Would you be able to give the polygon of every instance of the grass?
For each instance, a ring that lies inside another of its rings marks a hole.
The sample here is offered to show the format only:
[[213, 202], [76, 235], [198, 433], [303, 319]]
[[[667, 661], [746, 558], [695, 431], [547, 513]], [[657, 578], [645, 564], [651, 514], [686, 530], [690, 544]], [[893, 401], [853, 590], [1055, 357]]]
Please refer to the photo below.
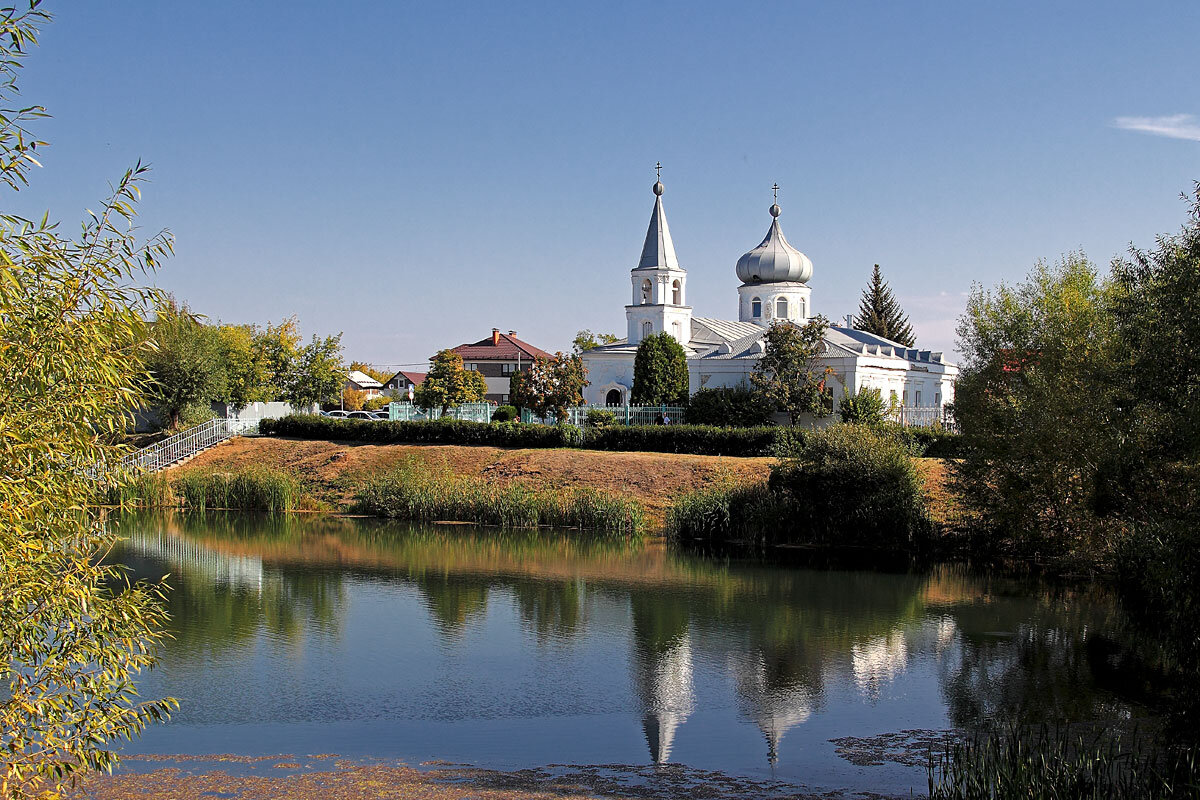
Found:
[[666, 531], [669, 537], [678, 540], [700, 541], [715, 544], [734, 541], [761, 541], [768, 538], [771, 530], [778, 527], [784, 510], [779, 497], [763, 483], [747, 484], [725, 484], [688, 493], [679, 498], [667, 512]]
[[1134, 734], [1127, 743], [1116, 737], [1090, 737], [1047, 728], [1039, 730], [1013, 729], [983, 733], [971, 740], [950, 747], [937, 757], [931, 754], [929, 768], [929, 800], [1004, 800], [1008, 798], [1044, 798], [1048, 800], [1121, 800], [1196, 797], [1200, 792], [1200, 765], [1195, 748], [1167, 751], [1156, 749]]
[[280, 471], [258, 467], [223, 473], [183, 472], [178, 474], [164, 473], [146, 473], [109, 491], [109, 503], [125, 507], [148, 508], [180, 508], [197, 511], [221, 509], [247, 511], [286, 512], [312, 509], [313, 502], [296, 479]]
[[516, 528], [544, 526], [573, 527], [629, 536], [641, 534], [645, 527], [645, 515], [641, 504], [629, 498], [616, 497], [590, 489], [570, 490], [541, 490], [515, 483], [501, 486], [479, 478], [456, 476], [445, 469], [432, 468], [418, 461], [408, 460], [387, 473], [370, 479], [361, 487], [353, 510], [359, 513], [402, 519], [460, 521]]

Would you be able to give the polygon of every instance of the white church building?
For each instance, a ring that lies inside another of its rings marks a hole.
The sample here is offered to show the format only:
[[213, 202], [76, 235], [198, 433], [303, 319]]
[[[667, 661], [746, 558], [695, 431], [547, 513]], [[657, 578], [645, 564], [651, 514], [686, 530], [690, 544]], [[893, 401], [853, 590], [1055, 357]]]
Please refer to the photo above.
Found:
[[[638, 344], [649, 335], [668, 332], [682, 345], [688, 357], [690, 394], [704, 388], [750, 386], [750, 375], [764, 350], [764, 334], [768, 326], [780, 320], [803, 325], [813, 314], [811, 281], [814, 263], [787, 241], [780, 226], [780, 205], [770, 206], [772, 221], [763, 242], [739, 258], [735, 269], [738, 280], [738, 320], [695, 316], [687, 301], [687, 273], [678, 260], [663, 207], [663, 183], [654, 183], [655, 204], [639, 262], [631, 271], [632, 300], [625, 308], [628, 336], [622, 341], [583, 352], [590, 383], [583, 393], [588, 405], [628, 405], [633, 385], [633, 364]], [[830, 325], [822, 346], [822, 363], [831, 368], [835, 407], [845, 392], [854, 393], [864, 388], [879, 388], [885, 404], [892, 400], [907, 409], [924, 408], [930, 420], [940, 416], [940, 408], [953, 401], [957, 367], [943, 359], [943, 353], [911, 348], [863, 331]]]

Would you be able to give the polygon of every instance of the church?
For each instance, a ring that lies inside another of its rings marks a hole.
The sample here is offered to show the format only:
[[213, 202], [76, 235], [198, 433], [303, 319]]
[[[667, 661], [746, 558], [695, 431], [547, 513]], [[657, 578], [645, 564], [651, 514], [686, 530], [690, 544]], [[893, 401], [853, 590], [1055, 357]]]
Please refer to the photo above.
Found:
[[[631, 303], [625, 307], [628, 335], [622, 341], [583, 352], [590, 383], [583, 393], [588, 405], [617, 406], [629, 405], [633, 382], [633, 363], [639, 342], [651, 335], [667, 331], [686, 350], [691, 394], [706, 388], [750, 386], [750, 376], [764, 350], [764, 334], [769, 325], [782, 321], [802, 325], [813, 315], [811, 280], [815, 271], [812, 261], [787, 241], [780, 225], [781, 208], [776, 202], [770, 208], [771, 223], [763, 241], [736, 261], [738, 315], [736, 320], [696, 316], [687, 302], [687, 273], [678, 260], [663, 206], [664, 185], [659, 181], [653, 185], [654, 204], [640, 260], [631, 271]], [[821, 363], [831, 369], [835, 408], [842, 395], [868, 388], [880, 389], [883, 400], [905, 408], [909, 419], [929, 422], [941, 418], [942, 407], [953, 402], [956, 366], [944, 360], [942, 353], [911, 348], [863, 331], [831, 325], [823, 338]]]

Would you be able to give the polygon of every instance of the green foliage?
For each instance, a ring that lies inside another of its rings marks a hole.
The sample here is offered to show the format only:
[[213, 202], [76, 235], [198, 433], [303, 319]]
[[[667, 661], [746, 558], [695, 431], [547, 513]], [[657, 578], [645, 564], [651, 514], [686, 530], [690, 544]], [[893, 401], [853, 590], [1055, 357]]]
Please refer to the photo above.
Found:
[[[0, 668], [0, 796], [11, 799], [55, 795], [81, 773], [110, 769], [117, 761], [116, 746], [169, 713], [175, 701], [143, 701], [134, 686], [137, 674], [152, 665], [164, 617], [159, 587], [128, 583], [126, 572], [103, 559], [117, 541], [97, 504], [97, 485], [119, 484], [124, 476], [114, 468], [123, 450], [114, 445], [149, 387], [149, 377], [142, 368], [151, 331], [145, 317], [165, 299], [158, 291], [138, 285], [173, 249], [167, 233], [139, 243], [132, 227], [145, 170], [140, 164], [120, 178], [109, 197], [84, 222], [75, 239], [65, 237], [45, 215], [39, 223], [8, 215], [0, 217], [0, 475]], [[38, 107], [12, 108], [18, 68], [47, 16], [34, 5], [0, 10], [0, 181], [15, 190], [24, 185], [36, 143], [23, 126], [45, 113]]]
[[299, 357], [301, 337], [297, 318], [293, 316], [284, 319], [277, 325], [268, 322], [264, 329], [253, 328], [252, 357], [257, 369], [261, 372], [261, 382], [256, 393], [249, 396], [250, 401], [274, 401], [285, 397]]
[[225, 402], [236, 409], [240, 409], [252, 402], [272, 400], [266, 394], [267, 376], [265, 366], [255, 356], [255, 327], [248, 325], [220, 325], [216, 330], [219, 352], [219, 359], [223, 373], [223, 391], [211, 399]]
[[644, 338], [636, 350], [634, 362], [634, 378], [631, 405], [663, 405], [680, 406], [688, 404], [689, 382], [686, 354], [681, 345], [669, 333], [664, 332]]
[[587, 427], [591, 428], [612, 426], [616, 424], [616, 415], [612, 410], [592, 408], [588, 410], [585, 420]]
[[449, 409], [463, 404], [483, 401], [486, 394], [486, 381], [478, 372], [464, 369], [462, 356], [447, 349], [438, 352], [435, 356], [425, 380], [415, 391], [414, 400], [419, 407], [426, 409], [440, 408], [444, 414]]
[[756, 428], [720, 428], [698, 425], [589, 427], [585, 432], [573, 426], [549, 426], [516, 422], [485, 423], [457, 420], [377, 422], [328, 418], [315, 415], [291, 415], [285, 418], [260, 421], [260, 433], [304, 439], [384, 443], [427, 443], [532, 448], [579, 447], [602, 450], [662, 452], [734, 456], [766, 456], [790, 453], [801, 447], [806, 434], [803, 430], [772, 426]]
[[292, 371], [287, 377], [283, 398], [296, 408], [305, 408], [315, 404], [330, 402], [337, 399], [344, 386], [347, 374], [342, 362], [341, 333], [323, 338], [313, 335], [309, 344], [299, 350]]
[[492, 423], [510, 422], [519, 419], [519, 414], [517, 408], [512, 405], [499, 405], [493, 412], [491, 418]]
[[828, 321], [819, 316], [811, 319], [802, 327], [786, 321], [773, 323], [764, 334], [765, 351], [751, 374], [751, 384], [762, 399], [766, 409], [789, 413], [792, 425], [796, 424], [802, 414], [828, 416], [831, 393], [826, 387], [826, 379], [832, 373], [828, 367], [822, 369], [819, 364], [825, 331], [828, 327]]
[[1128, 360], [1120, 348], [1111, 311], [1111, 288], [1097, 279], [1094, 267], [1081, 256], [1071, 255], [1053, 267], [1039, 262], [1023, 284], [973, 291], [958, 328], [965, 359], [956, 388], [955, 412], [970, 456], [955, 471], [965, 501], [1019, 550], [1063, 557], [1091, 550], [1103, 521], [1095, 513], [1102, 497], [1121, 473], [1121, 450], [1130, 430], [1130, 408], [1119, 401], [1126, 378], [1116, 372]]
[[839, 411], [843, 422], [854, 423], [877, 424], [883, 422], [885, 406], [882, 397], [881, 391], [877, 388], [864, 387], [857, 392], [852, 394], [847, 392], [839, 403]]
[[891, 437], [873, 427], [840, 423], [808, 435], [802, 452], [773, 466], [769, 486], [786, 500], [793, 510], [779, 534], [792, 541], [817, 541], [834, 544], [855, 544], [909, 549], [919, 544], [920, 537], [928, 532], [929, 524], [919, 476], [906, 449]]
[[871, 280], [861, 297], [859, 313], [853, 324], [856, 329], [868, 332], [911, 348], [915, 346], [915, 337], [907, 316], [900, 307], [887, 283], [883, 281], [879, 265], [875, 263]]
[[586, 378], [587, 372], [579, 355], [565, 355], [559, 351], [552, 359], [537, 357], [517, 382], [515, 391], [510, 381], [510, 396], [516, 405], [529, 410], [543, 418], [553, 417], [560, 422], [567, 420], [567, 409], [583, 403], [582, 390], [588, 383]]
[[312, 507], [315, 503], [303, 491], [296, 479], [282, 472], [261, 467], [250, 467], [231, 472], [206, 472], [198, 470], [188, 470], [175, 474], [145, 473], [121, 486], [109, 490], [109, 503], [126, 508], [180, 508], [191, 511], [222, 510], [255, 511], [279, 513], [296, 511]]
[[745, 427], [765, 426], [770, 423], [771, 411], [757, 394], [744, 386], [728, 388], [701, 389], [691, 396], [688, 406], [687, 415], [689, 422], [702, 425]]
[[348, 371], [360, 371], [379, 382], [386, 385], [390, 380], [393, 374], [376, 369], [371, 365], [364, 362], [354, 361], [349, 364]]
[[667, 536], [675, 540], [720, 544], [735, 542], [762, 542], [770, 539], [788, 510], [777, 493], [772, 492], [765, 483], [718, 486], [686, 494], [677, 500], [668, 511], [666, 529]]
[[363, 410], [370, 411], [377, 411], [385, 408], [395, 399], [387, 395], [380, 395], [380, 396], [369, 398], [364, 401], [362, 405]]
[[444, 470], [431, 469], [424, 462], [408, 461], [387, 474], [369, 480], [358, 493], [355, 512], [405, 519], [464, 521], [509, 527], [532, 527], [548, 525], [598, 530], [621, 536], [639, 535], [644, 527], [644, 511], [638, 502], [629, 498], [609, 496], [592, 490], [536, 490], [518, 482], [501, 486], [487, 479], [458, 476]]
[[952, 745], [935, 758], [931, 753], [929, 768], [929, 796], [931, 800], [986, 800], [1006, 798], [1067, 798], [1085, 800], [1160, 800], [1193, 797], [1200, 782], [1200, 762], [1195, 751], [1162, 751], [1158, 743], [1148, 743], [1135, 734], [1127, 744], [1117, 736], [1071, 734], [1066, 729], [1008, 729], [983, 731], [969, 740]]
[[964, 457], [965, 449], [962, 435], [939, 426], [929, 427], [905, 426], [891, 422], [884, 422], [874, 426], [901, 444], [911, 455], [932, 458], [956, 459]]
[[156, 308], [156, 318], [150, 330], [153, 347], [145, 358], [145, 367], [152, 377], [150, 399], [152, 407], [168, 419], [171, 429], [179, 427], [184, 410], [190, 407], [202, 406], [226, 392], [226, 378], [222, 360], [222, 340], [215, 328], [204, 325], [185, 305], [181, 307], [171, 298]]
[[619, 341], [619, 337], [612, 334], [603, 333], [593, 334], [589, 329], [585, 329], [578, 332], [574, 338], [573, 343], [573, 353], [577, 355], [600, 346], [612, 344]]

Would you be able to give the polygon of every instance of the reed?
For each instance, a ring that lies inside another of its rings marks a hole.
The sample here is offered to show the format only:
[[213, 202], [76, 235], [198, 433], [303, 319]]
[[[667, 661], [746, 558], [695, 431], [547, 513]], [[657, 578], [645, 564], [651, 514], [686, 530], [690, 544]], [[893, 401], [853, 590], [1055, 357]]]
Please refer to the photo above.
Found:
[[1162, 749], [1134, 733], [1124, 741], [1118, 736], [1071, 734], [1063, 730], [1044, 727], [1040, 730], [1010, 728], [982, 733], [968, 741], [952, 745], [936, 756], [931, 753], [928, 770], [930, 800], [965, 800], [979, 798], [1037, 798], [1083, 800], [1158, 800], [1168, 798], [1194, 798], [1200, 790], [1200, 765], [1195, 748]]
[[679, 498], [667, 512], [666, 533], [672, 539], [713, 544], [738, 541], [762, 542], [771, 538], [771, 532], [780, 526], [786, 513], [782, 499], [763, 483], [745, 485], [725, 484], [688, 493]]
[[572, 527], [628, 536], [641, 534], [645, 526], [644, 510], [637, 501], [590, 490], [541, 490], [517, 483], [500, 486], [479, 478], [456, 476], [443, 469], [431, 468], [419, 462], [407, 461], [380, 476], [370, 479], [360, 488], [354, 508], [357, 513], [401, 519], [460, 521], [514, 528], [527, 528], [541, 526]]
[[276, 470], [254, 467], [227, 473], [184, 472], [174, 475], [167, 473], [147, 473], [109, 491], [109, 503], [125, 507], [156, 508], [179, 508], [198, 511], [224, 509], [248, 511], [289, 512], [308, 508], [312, 503], [295, 478]]

